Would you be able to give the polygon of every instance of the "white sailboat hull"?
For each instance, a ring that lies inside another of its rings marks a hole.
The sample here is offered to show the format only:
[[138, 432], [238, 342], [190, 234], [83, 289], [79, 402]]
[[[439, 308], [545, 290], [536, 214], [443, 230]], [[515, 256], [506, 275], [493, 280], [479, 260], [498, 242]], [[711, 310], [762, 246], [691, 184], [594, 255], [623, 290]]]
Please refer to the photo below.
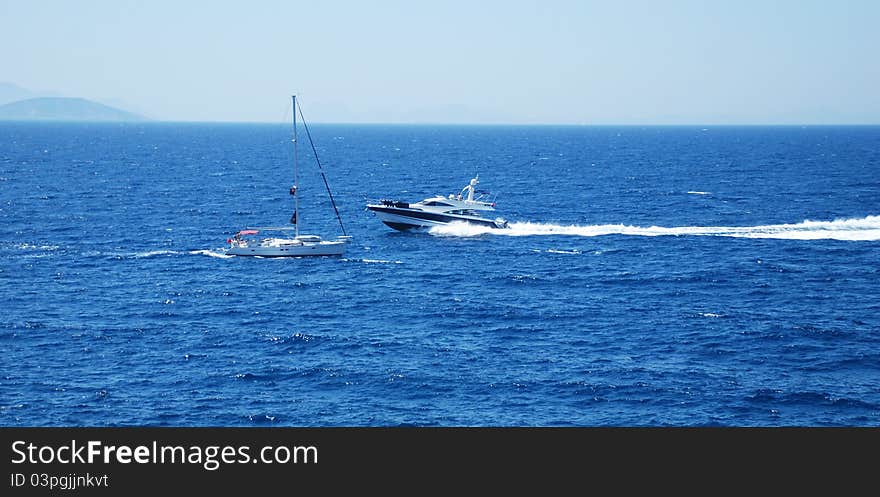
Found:
[[287, 243], [257, 244], [248, 244], [234, 245], [227, 250], [227, 254], [241, 256], [272, 257], [294, 257], [317, 256], [338, 256], [343, 255], [345, 243], [341, 241], [321, 241], [319, 242]]

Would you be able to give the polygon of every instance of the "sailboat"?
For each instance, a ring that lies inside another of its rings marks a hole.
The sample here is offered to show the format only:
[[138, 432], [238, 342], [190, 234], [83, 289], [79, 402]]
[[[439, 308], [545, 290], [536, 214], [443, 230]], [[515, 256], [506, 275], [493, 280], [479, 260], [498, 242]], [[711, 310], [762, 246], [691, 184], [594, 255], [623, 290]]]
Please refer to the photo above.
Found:
[[[292, 98], [293, 114], [293, 135], [292, 140], [294, 148], [293, 158], [294, 184], [289, 190], [294, 199], [294, 211], [290, 221], [293, 227], [250, 227], [240, 230], [231, 238], [226, 241], [230, 244], [227, 254], [241, 256], [277, 257], [330, 256], [343, 255], [346, 242], [351, 239], [346, 232], [331, 192], [310, 133], [295, 94]], [[298, 167], [297, 112], [300, 116], [321, 174], [324, 184], [343, 234], [331, 240], [326, 240], [315, 234], [300, 234]]]

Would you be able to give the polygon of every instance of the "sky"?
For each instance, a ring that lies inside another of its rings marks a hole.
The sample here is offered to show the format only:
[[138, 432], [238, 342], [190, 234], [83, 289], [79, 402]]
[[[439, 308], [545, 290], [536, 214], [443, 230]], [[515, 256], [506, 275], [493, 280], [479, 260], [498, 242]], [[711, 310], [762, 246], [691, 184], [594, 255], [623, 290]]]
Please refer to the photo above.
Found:
[[96, 0], [92, 1], [0, 0], [0, 80], [40, 94], [87, 98], [166, 121], [281, 122], [289, 118], [290, 94], [297, 94], [309, 122], [398, 123], [650, 125], [679, 124], [880, 124], [880, 0], [810, 0], [594, 1], [590, 0], [282, 1]]

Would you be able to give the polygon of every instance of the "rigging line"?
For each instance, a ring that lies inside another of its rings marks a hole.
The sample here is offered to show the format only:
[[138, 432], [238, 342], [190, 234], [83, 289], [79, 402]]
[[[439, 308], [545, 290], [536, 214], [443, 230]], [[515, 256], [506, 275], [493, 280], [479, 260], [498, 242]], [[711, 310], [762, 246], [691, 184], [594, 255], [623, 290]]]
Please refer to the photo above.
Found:
[[315, 146], [311, 137], [308, 125], [307, 124], [298, 101], [297, 99], [296, 105], [302, 119], [303, 126], [306, 132], [323, 180], [336, 215], [338, 221], [342, 230], [343, 234], [347, 236], [347, 233], [345, 229], [327, 180], [322, 166], [319, 159]]

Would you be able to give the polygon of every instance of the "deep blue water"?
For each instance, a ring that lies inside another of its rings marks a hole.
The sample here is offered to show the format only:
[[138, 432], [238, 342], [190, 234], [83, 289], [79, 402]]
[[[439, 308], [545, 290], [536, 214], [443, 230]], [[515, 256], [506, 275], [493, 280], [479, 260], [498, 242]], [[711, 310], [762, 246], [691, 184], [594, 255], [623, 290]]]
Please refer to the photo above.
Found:
[[[214, 124], [1, 124], [0, 132], [0, 424], [7, 426], [706, 426], [880, 426], [880, 127], [572, 127], [312, 125], [311, 130], [351, 242], [342, 258], [265, 259], [225, 257], [225, 240], [237, 229], [255, 225], [284, 225], [292, 213], [289, 126]], [[456, 193], [476, 173], [514, 228], [504, 234], [456, 228], [430, 233], [398, 233], [383, 225], [363, 205], [384, 196], [413, 201], [435, 194]], [[332, 237], [341, 233], [313, 161], [301, 153], [301, 230]]]

